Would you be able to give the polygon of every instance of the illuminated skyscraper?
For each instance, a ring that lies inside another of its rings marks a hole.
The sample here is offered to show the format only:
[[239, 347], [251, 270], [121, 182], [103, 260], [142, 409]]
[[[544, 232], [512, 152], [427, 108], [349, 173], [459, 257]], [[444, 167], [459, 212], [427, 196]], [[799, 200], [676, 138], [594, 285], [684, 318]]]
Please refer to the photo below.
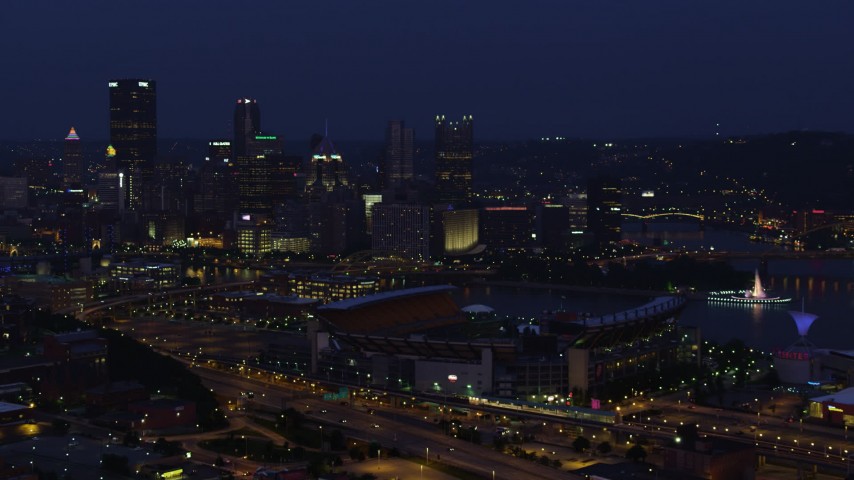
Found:
[[463, 116], [462, 122], [448, 122], [443, 115], [437, 115], [435, 121], [436, 188], [439, 202], [456, 203], [461, 203], [471, 200], [473, 192], [472, 185], [473, 155], [473, 119], [471, 115]]
[[127, 189], [128, 197], [126, 201], [130, 209], [139, 208], [142, 198], [142, 186], [153, 173], [152, 164], [157, 152], [156, 84], [153, 80], [135, 79], [109, 80], [110, 106], [110, 143], [115, 149], [116, 169], [126, 171]]
[[246, 145], [246, 153], [237, 157], [239, 201], [240, 213], [246, 213], [272, 215], [274, 195], [273, 187], [275, 183], [274, 174], [283, 156], [283, 142], [277, 135], [255, 135]]
[[307, 187], [312, 188], [319, 181], [326, 190], [330, 192], [337, 187], [345, 186], [349, 185], [346, 167], [341, 156], [328, 136], [324, 136], [320, 142], [314, 149], [306, 174], [306, 179]]
[[414, 136], [413, 129], [405, 127], [405, 122], [401, 120], [393, 120], [388, 122], [386, 133], [386, 145], [383, 165], [384, 185], [388, 187], [393, 187], [409, 180], [413, 180], [413, 150]]
[[422, 205], [400, 204], [386, 204], [381, 203], [373, 205], [372, 213], [372, 248], [378, 255], [418, 260], [429, 260], [430, 220], [430, 207]]
[[256, 99], [242, 98], [237, 100], [234, 113], [234, 120], [233, 124], [234, 132], [234, 141], [232, 150], [232, 154], [236, 157], [247, 154], [247, 146], [261, 131], [261, 123], [260, 110]]
[[84, 170], [84, 165], [82, 143], [74, 128], [72, 126], [69, 132], [65, 139], [64, 145], [63, 166], [63, 187], [67, 189], [73, 185], [80, 185]]

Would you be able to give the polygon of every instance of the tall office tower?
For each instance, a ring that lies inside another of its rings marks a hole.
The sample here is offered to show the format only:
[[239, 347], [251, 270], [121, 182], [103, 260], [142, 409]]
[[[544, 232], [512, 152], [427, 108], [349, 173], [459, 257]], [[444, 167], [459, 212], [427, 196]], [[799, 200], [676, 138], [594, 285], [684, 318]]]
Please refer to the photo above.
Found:
[[143, 187], [153, 174], [153, 162], [157, 151], [156, 83], [151, 80], [135, 79], [109, 80], [110, 110], [110, 143], [115, 149], [116, 168], [125, 172], [127, 184], [127, 198], [126, 203], [130, 209], [137, 209], [141, 207]]
[[422, 205], [400, 204], [385, 204], [381, 203], [373, 205], [372, 218], [372, 250], [390, 257], [398, 257], [415, 260], [429, 260], [430, 227], [430, 207]]
[[307, 188], [311, 188], [319, 181], [328, 192], [332, 191], [337, 187], [348, 186], [349, 184], [346, 166], [343, 161], [343, 159], [328, 136], [324, 136], [322, 139], [315, 147], [306, 172], [306, 178]]
[[274, 195], [273, 186], [275, 182], [274, 175], [279, 162], [283, 155], [283, 141], [277, 135], [267, 135], [257, 134], [245, 145], [246, 153], [237, 157], [239, 204], [240, 213], [272, 215], [274, 203]]
[[233, 125], [234, 131], [233, 155], [236, 157], [247, 154], [247, 144], [253, 140], [256, 135], [260, 134], [261, 130], [261, 123], [260, 110], [256, 99], [242, 98], [237, 100], [235, 108]]
[[227, 220], [231, 218], [238, 199], [236, 166], [231, 151], [232, 142], [228, 140], [211, 140], [209, 144], [208, 153], [203, 164], [199, 170], [198, 183], [194, 198], [194, 213], [193, 220], [197, 223], [191, 226], [197, 232], [219, 233]]
[[621, 186], [619, 179], [607, 176], [599, 176], [590, 179], [588, 183], [587, 198], [588, 202], [587, 221], [587, 229], [592, 234], [597, 245], [601, 247], [609, 243], [615, 243], [621, 241], [621, 228], [622, 214], [621, 201], [622, 197]]
[[401, 120], [393, 120], [388, 122], [386, 133], [386, 145], [383, 164], [384, 186], [393, 187], [413, 179], [413, 154], [414, 134], [413, 129], [405, 127], [405, 122]]
[[463, 116], [462, 122], [450, 122], [446, 120], [444, 115], [438, 115], [435, 120], [436, 189], [439, 201], [449, 203], [461, 203], [471, 200], [473, 192], [472, 185], [473, 155], [473, 119], [471, 115]]
[[63, 187], [67, 189], [73, 185], [80, 185], [83, 176], [84, 168], [83, 152], [82, 143], [74, 128], [72, 126], [69, 132], [65, 139], [64, 145], [63, 166]]

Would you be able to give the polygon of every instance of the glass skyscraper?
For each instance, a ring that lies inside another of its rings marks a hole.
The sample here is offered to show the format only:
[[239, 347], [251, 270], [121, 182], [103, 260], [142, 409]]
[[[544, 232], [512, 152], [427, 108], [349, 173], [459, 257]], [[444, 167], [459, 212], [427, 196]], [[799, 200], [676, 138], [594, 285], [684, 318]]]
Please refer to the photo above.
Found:
[[152, 80], [138, 79], [123, 79], [108, 81], [110, 104], [110, 142], [115, 151], [115, 164], [117, 169], [125, 172], [127, 180], [127, 195], [126, 204], [132, 209], [139, 208], [142, 198], [142, 187], [153, 172], [152, 164], [157, 153], [156, 83]]
[[444, 115], [438, 115], [435, 120], [436, 189], [439, 202], [458, 204], [471, 200], [473, 193], [472, 183], [473, 157], [473, 119], [471, 115], [463, 116], [462, 122], [448, 122]]

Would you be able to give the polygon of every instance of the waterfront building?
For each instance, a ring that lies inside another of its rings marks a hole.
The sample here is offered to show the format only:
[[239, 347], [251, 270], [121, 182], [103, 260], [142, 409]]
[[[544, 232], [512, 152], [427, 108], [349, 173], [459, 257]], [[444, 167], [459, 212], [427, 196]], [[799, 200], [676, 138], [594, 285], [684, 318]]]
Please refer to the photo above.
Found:
[[141, 209], [144, 184], [149, 181], [153, 171], [153, 162], [157, 153], [156, 83], [152, 80], [144, 79], [121, 79], [109, 81], [110, 119], [110, 144], [115, 150], [115, 164], [117, 169], [125, 172], [127, 185], [125, 205], [131, 209]]
[[150, 262], [140, 260], [135, 260], [110, 264], [109, 269], [109, 276], [117, 293], [128, 293], [157, 290], [178, 285], [181, 270], [179, 264]]
[[470, 201], [473, 196], [473, 117], [469, 115], [464, 115], [461, 122], [449, 122], [444, 115], [437, 115], [435, 119], [435, 187], [437, 194], [437, 200], [441, 203], [447, 203], [458, 204]]

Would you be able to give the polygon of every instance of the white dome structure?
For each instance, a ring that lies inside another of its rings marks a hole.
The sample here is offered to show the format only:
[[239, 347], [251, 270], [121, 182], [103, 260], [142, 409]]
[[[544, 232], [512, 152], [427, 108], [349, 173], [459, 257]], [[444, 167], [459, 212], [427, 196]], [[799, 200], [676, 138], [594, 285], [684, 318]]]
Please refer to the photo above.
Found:
[[484, 314], [493, 313], [495, 310], [491, 307], [481, 304], [474, 304], [462, 308], [461, 311], [471, 314]]

